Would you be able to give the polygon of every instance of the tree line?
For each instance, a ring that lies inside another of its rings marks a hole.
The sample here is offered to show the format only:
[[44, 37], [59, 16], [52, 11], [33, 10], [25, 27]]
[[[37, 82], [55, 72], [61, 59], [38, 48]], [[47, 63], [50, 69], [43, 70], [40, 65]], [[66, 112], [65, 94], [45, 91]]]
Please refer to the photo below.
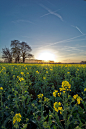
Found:
[[28, 58], [30, 58], [35, 57], [33, 55], [28, 52], [31, 52], [32, 51], [31, 47], [25, 42], [21, 42], [17, 40], [13, 40], [12, 42], [11, 40], [11, 46], [10, 44], [11, 49], [7, 48], [3, 48], [5, 49], [2, 48], [2, 57], [4, 59], [8, 61], [6, 62], [12, 63], [13, 60], [15, 60], [15, 63], [19, 63], [22, 58], [22, 62], [25, 63], [25, 59]]

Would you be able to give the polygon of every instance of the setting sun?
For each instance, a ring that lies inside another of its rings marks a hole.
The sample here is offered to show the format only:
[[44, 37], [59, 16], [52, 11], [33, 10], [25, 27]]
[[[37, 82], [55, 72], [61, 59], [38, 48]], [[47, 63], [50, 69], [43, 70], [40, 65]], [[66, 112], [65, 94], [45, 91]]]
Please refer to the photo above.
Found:
[[42, 52], [41, 52], [38, 57], [38, 59], [48, 61], [49, 60], [53, 60], [54, 61], [55, 59], [55, 55], [53, 53], [46, 51]]

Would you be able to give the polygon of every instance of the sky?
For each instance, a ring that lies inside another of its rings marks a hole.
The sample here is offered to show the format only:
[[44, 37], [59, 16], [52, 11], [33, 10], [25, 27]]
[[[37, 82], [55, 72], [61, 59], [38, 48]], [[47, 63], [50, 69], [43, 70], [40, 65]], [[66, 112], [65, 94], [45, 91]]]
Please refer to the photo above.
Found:
[[66, 63], [77, 62], [86, 61], [86, 1], [82, 0], [1, 0], [0, 3], [0, 58], [2, 54], [2, 48], [6, 48], [4, 47], [10, 48], [11, 41], [15, 40], [19, 40], [21, 42], [23, 41], [27, 43], [32, 49], [31, 53], [33, 54], [35, 59], [44, 59], [44, 56], [46, 60], [53, 60], [56, 62], [61, 62]]

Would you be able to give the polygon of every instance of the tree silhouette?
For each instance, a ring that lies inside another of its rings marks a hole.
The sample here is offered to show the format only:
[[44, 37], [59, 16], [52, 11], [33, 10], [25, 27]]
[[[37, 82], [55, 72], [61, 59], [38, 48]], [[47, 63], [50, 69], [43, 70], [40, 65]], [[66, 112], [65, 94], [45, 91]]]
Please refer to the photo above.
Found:
[[34, 57], [34, 55], [30, 54], [28, 54], [28, 57], [29, 59]]
[[13, 57], [15, 59], [15, 63], [19, 62], [21, 57], [23, 58], [23, 64], [25, 62], [25, 58], [29, 58], [29, 60], [32, 56], [33, 58], [33, 55], [29, 53], [32, 49], [31, 48], [26, 42], [21, 42], [20, 44], [20, 41], [17, 40], [11, 41], [11, 46], [10, 44], [11, 48], [11, 52], [8, 48], [2, 49], [3, 53], [2, 58], [4, 58], [8, 60], [8, 62], [12, 62]]
[[[32, 55], [33, 58], [33, 55], [31, 54], [28, 53], [32, 50], [31, 48], [26, 42], [22, 42], [21, 45], [21, 55], [23, 58], [23, 64], [25, 62], [25, 58], [31, 57], [31, 55]], [[30, 56], [29, 57], [29, 55], [30, 55]]]
[[4, 58], [10, 63], [12, 63], [12, 52], [8, 49], [10, 48], [4, 48], [6, 49], [2, 49], [2, 54], [3, 52], [2, 57], [3, 58]]
[[15, 63], [19, 62], [20, 58], [20, 49], [21, 51], [20, 46], [20, 42], [17, 40], [13, 40], [15, 41], [11, 41], [11, 48], [12, 46], [11, 50], [13, 54], [13, 56], [15, 59]]

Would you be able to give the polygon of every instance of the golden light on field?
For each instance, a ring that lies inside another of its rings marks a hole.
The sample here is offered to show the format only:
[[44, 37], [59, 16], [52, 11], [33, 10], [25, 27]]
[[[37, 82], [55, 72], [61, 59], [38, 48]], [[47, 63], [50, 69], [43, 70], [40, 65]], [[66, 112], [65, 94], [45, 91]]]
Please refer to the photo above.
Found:
[[40, 60], [45, 60], [46, 61], [50, 60], [55, 61], [55, 56], [52, 52], [48, 51], [43, 51], [39, 53], [38, 58]]

